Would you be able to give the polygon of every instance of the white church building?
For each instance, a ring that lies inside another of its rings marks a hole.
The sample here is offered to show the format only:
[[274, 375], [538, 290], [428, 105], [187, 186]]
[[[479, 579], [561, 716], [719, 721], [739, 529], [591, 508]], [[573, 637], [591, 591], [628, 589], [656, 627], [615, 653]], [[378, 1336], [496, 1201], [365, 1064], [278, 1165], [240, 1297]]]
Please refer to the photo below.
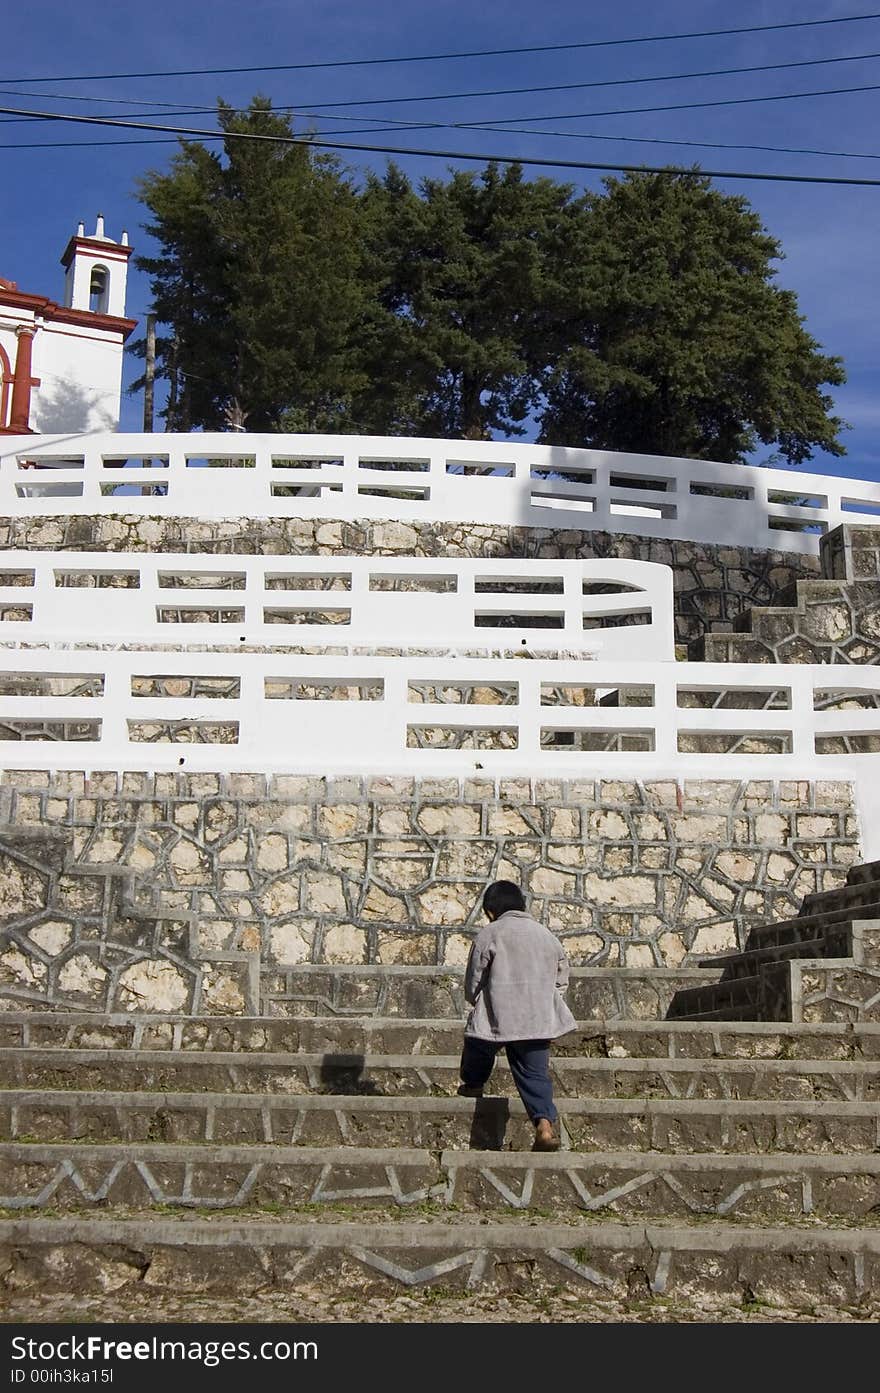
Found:
[[119, 424], [124, 344], [138, 322], [125, 317], [126, 280], [131, 252], [126, 231], [118, 243], [105, 234], [103, 218], [99, 213], [94, 233], [87, 236], [82, 222], [60, 258], [66, 272], [61, 303], [42, 295], [20, 291], [16, 283], [0, 277], [0, 435], [47, 434], [117, 430]]

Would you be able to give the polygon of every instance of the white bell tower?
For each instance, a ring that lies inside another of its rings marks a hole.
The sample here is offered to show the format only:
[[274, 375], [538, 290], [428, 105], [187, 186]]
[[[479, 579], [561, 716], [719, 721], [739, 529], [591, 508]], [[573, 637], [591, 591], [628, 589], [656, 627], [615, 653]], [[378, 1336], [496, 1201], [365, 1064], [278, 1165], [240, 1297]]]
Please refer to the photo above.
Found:
[[120, 242], [115, 242], [105, 234], [103, 214], [98, 214], [94, 235], [86, 236], [83, 222], [79, 224], [76, 235], [70, 240], [60, 261], [66, 270], [64, 306], [73, 309], [121, 318], [125, 317], [125, 303], [128, 262], [132, 249], [129, 245], [127, 232], [123, 231]]

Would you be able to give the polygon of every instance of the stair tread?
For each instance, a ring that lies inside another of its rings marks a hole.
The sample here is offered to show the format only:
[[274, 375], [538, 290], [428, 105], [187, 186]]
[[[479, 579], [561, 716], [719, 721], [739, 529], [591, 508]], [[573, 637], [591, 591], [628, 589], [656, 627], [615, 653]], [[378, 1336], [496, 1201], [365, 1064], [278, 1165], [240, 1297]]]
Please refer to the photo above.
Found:
[[[257, 1111], [268, 1103], [288, 1106], [294, 1110], [318, 1111], [449, 1112], [466, 1114], [475, 1112], [477, 1102], [481, 1111], [507, 1110], [526, 1115], [517, 1095], [487, 1094], [481, 1101], [449, 1095], [281, 1094], [208, 1094], [200, 1092], [110, 1091], [97, 1094], [89, 1091], [29, 1089], [14, 1090], [4, 1089], [0, 1091], [0, 1105], [42, 1102], [48, 1107], [105, 1107], [145, 1106], [235, 1108]], [[775, 1113], [815, 1110], [879, 1117], [877, 1103], [837, 1100], [757, 1098], [739, 1099], [730, 1098], [620, 1097], [556, 1097], [558, 1111], [572, 1113], [679, 1109], [710, 1112], [738, 1109]]]
[[[773, 945], [758, 949], [752, 949], [722, 957], [716, 957], [704, 959], [707, 970], [721, 970], [726, 973], [729, 968], [742, 967], [746, 975], [753, 978], [759, 975], [751, 969], [784, 964], [795, 961], [852, 962], [852, 952], [840, 951], [828, 952], [829, 938], [796, 941], [792, 943]], [[714, 989], [732, 982], [738, 978], [725, 976], [720, 983], [709, 985]], [[829, 935], [833, 946], [834, 938]]]
[[103, 1159], [112, 1144], [113, 1155], [120, 1159], [176, 1161], [196, 1160], [200, 1165], [262, 1162], [275, 1164], [356, 1166], [393, 1164], [398, 1166], [436, 1164], [457, 1168], [495, 1166], [552, 1170], [574, 1165], [595, 1168], [608, 1166], [661, 1171], [671, 1166], [685, 1171], [703, 1169], [785, 1171], [796, 1167], [845, 1175], [851, 1166], [880, 1175], [880, 1153], [807, 1153], [776, 1151], [769, 1153], [736, 1153], [707, 1151], [695, 1153], [639, 1152], [612, 1150], [583, 1151], [565, 1146], [555, 1153], [442, 1148], [429, 1150], [407, 1147], [295, 1147], [277, 1144], [213, 1144], [207, 1157], [205, 1144], [163, 1142], [117, 1143], [74, 1142], [0, 1142], [0, 1160], [18, 1156], [29, 1160], [75, 1158]]
[[[274, 1247], [285, 1245], [310, 1248], [382, 1246], [383, 1240], [396, 1247], [459, 1247], [463, 1230], [471, 1230], [469, 1247], [474, 1245], [473, 1214], [466, 1212], [429, 1224], [408, 1221], [406, 1214], [367, 1223], [306, 1214], [300, 1221], [271, 1218], [205, 1218], [183, 1212], [172, 1218], [144, 1211], [142, 1215], [123, 1218], [38, 1216], [0, 1220], [0, 1236], [11, 1242], [35, 1241], [146, 1242], [157, 1247], [180, 1242], [200, 1247], [228, 1246], [239, 1247], [255, 1242]], [[739, 1221], [708, 1221], [701, 1215], [689, 1222], [679, 1217], [608, 1221], [536, 1224], [525, 1210], [520, 1216], [479, 1225], [479, 1245], [534, 1249], [582, 1247], [586, 1236], [593, 1247], [660, 1246], [668, 1250], [709, 1251], [743, 1247], [761, 1251], [771, 1247], [798, 1248], [809, 1233], [809, 1248], [880, 1252], [880, 1226], [808, 1221], [752, 1225]]]
[[[781, 930], [809, 930], [827, 925], [832, 926], [850, 923], [856, 920], [880, 918], [880, 898], [863, 905], [854, 906], [842, 905], [836, 910], [832, 909], [811, 914], [800, 914], [784, 920], [771, 922], [750, 927], [748, 931], [749, 937], [755, 936], [759, 938]], [[836, 890], [828, 894], [838, 894]]]
[[[422, 1054], [296, 1054], [149, 1051], [53, 1050], [0, 1048], [0, 1061], [23, 1059], [31, 1062], [43, 1056], [53, 1063], [121, 1062], [125, 1064], [154, 1063], [173, 1069], [179, 1067], [209, 1068], [213, 1065], [228, 1065], [242, 1068], [267, 1069], [328, 1066], [347, 1071], [351, 1066], [396, 1069], [430, 1067], [441, 1069], [458, 1069], [460, 1055]], [[728, 1068], [734, 1063], [759, 1067], [802, 1067], [811, 1061], [825, 1068], [847, 1061], [771, 1059], [738, 1057], [735, 1061], [716, 1057], [660, 1057], [652, 1055], [619, 1057], [551, 1055], [551, 1065], [568, 1070], [652, 1067], [692, 1069], [701, 1065], [710, 1068]], [[507, 1072], [510, 1068], [503, 1056], [498, 1056], [495, 1067]], [[873, 1061], [848, 1061], [859, 1067], [876, 1067]], [[104, 1090], [93, 1090], [98, 1097]]]

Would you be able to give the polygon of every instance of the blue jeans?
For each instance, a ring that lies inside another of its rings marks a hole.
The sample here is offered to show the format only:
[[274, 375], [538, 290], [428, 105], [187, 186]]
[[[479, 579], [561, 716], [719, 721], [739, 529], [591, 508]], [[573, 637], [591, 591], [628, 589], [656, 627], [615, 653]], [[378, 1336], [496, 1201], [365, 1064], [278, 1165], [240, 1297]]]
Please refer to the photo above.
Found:
[[466, 1035], [460, 1062], [460, 1074], [463, 1085], [470, 1088], [481, 1088], [487, 1081], [492, 1071], [497, 1053], [501, 1048], [505, 1050], [513, 1078], [521, 1099], [532, 1123], [544, 1118], [555, 1124], [558, 1115], [553, 1101], [552, 1084], [549, 1072], [550, 1042], [546, 1040], [533, 1040], [493, 1042]]

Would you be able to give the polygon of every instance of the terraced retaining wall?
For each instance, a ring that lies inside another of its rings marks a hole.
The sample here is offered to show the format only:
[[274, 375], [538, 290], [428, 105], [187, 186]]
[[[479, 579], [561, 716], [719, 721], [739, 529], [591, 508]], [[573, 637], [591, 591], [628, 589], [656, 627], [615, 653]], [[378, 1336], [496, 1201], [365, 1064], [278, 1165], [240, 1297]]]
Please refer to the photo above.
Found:
[[707, 632], [691, 656], [713, 661], [779, 663], [842, 663], [862, 666], [876, 664], [880, 658], [880, 529], [844, 524], [820, 540], [821, 579], [799, 580], [772, 605], [756, 605], [736, 622], [737, 633]]
[[847, 868], [861, 857], [850, 783], [838, 781], [659, 782], [459, 779], [336, 779], [240, 774], [136, 774], [14, 771], [0, 775], [0, 993], [6, 1005], [242, 1014], [290, 995], [290, 973], [308, 964], [462, 967], [480, 916], [480, 899], [487, 881], [504, 876], [522, 882], [534, 912], [561, 937], [573, 963], [598, 968], [677, 969], [741, 945], [753, 923], [795, 915], [805, 894], [843, 885]]
[[613, 558], [654, 562], [670, 566], [674, 571], [676, 635], [680, 644], [692, 645], [707, 632], [732, 628], [734, 619], [747, 608], [782, 603], [781, 595], [798, 579], [819, 578], [820, 558], [788, 552], [611, 533], [484, 524], [426, 523], [391, 521], [337, 521], [318, 518], [231, 518], [220, 520], [124, 514], [116, 516], [59, 516], [5, 517], [0, 521], [0, 549], [104, 551], [113, 553], [178, 552], [225, 554], [362, 555], [552, 559]]

